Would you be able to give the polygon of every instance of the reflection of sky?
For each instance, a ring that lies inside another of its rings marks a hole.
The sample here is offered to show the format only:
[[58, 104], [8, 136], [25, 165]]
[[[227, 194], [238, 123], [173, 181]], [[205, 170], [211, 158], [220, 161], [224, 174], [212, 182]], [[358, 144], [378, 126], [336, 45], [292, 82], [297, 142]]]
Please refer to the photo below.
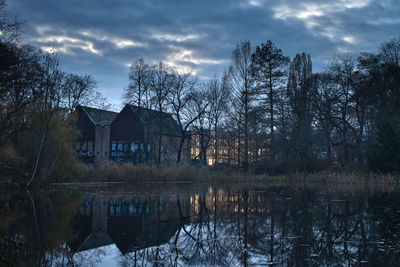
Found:
[[96, 1], [95, 5], [91, 1], [11, 0], [7, 2], [10, 16], [18, 16], [20, 20], [25, 21], [23, 41], [37, 46], [47, 51], [57, 51], [61, 57], [63, 69], [70, 72], [92, 74], [99, 83], [99, 87], [112, 102], [119, 103], [122, 89], [127, 86], [129, 64], [141, 56], [151, 63], [163, 61], [179, 69], [190, 67], [202, 78], [207, 78], [216, 73], [220, 75], [229, 62], [232, 50], [238, 41], [248, 39], [255, 45], [270, 39], [288, 55], [292, 57], [297, 53], [304, 51], [312, 55], [315, 69], [320, 70], [332, 53], [346, 52], [375, 51], [379, 43], [399, 35], [400, 18], [400, 3], [396, 0], [283, 0], [278, 1], [260, 0], [236, 1], [231, 0], [213, 1], [172, 1], [152, 0], [124, 1]]
[[93, 249], [92, 249], [77, 253], [74, 256], [74, 261], [80, 266], [108, 266], [106, 267], [120, 266], [119, 259], [122, 255], [118, 248], [115, 244], [111, 244], [113, 245], [109, 245]]

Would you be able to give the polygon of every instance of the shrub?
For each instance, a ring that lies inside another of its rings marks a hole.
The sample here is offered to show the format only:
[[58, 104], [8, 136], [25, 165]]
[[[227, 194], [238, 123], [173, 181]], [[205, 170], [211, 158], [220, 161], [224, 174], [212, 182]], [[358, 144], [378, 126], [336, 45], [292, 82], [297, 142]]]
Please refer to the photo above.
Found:
[[378, 126], [376, 144], [371, 146], [368, 155], [368, 166], [371, 171], [376, 172], [388, 173], [389, 172], [400, 172], [400, 133], [398, 128], [386, 121]]

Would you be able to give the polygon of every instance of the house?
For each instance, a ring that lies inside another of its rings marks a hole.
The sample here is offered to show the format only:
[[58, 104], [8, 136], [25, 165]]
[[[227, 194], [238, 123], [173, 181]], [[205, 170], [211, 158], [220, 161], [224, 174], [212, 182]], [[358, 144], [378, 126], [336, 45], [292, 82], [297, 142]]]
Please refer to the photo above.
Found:
[[[75, 109], [78, 116], [77, 128], [81, 131], [81, 135], [75, 146], [76, 153], [80, 160], [86, 163], [91, 163], [100, 162], [107, 160], [118, 162], [144, 163], [151, 164], [158, 163], [159, 157], [161, 165], [177, 161], [178, 150], [181, 139], [181, 130], [178, 124], [173, 118], [171, 114], [127, 104], [119, 113], [98, 109], [83, 106], [79, 106]], [[181, 153], [183, 161], [190, 159], [190, 138], [186, 139]]]
[[82, 132], [75, 145], [75, 150], [76, 154], [80, 160], [86, 163], [91, 163], [103, 161], [109, 159], [110, 149], [110, 126], [112, 122], [118, 114], [118, 113], [110, 111], [88, 107], [79, 105], [76, 109], [77, 117], [77, 128]]
[[[116, 117], [111, 125], [111, 155], [110, 159], [114, 161], [123, 162], [127, 161], [137, 163], [146, 163], [153, 164], [157, 162], [159, 156], [161, 163], [174, 162], [177, 158], [178, 149], [181, 138], [181, 131], [179, 126], [173, 118], [171, 114], [127, 104]], [[190, 137], [184, 143], [181, 156], [183, 160], [190, 160]], [[159, 145], [161, 138], [161, 147]]]

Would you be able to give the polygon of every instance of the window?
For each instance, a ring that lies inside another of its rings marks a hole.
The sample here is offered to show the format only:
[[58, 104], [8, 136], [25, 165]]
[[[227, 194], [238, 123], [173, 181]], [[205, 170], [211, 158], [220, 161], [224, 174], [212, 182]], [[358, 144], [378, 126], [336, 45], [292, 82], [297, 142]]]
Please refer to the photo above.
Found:
[[135, 143], [131, 143], [131, 152], [136, 152], [137, 148], [138, 150], [138, 145]]

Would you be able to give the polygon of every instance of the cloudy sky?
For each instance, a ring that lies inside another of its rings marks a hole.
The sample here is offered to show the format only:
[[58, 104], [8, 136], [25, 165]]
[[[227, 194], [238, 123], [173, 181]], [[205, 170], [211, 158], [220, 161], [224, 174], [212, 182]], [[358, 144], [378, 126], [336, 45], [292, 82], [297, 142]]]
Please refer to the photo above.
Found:
[[189, 67], [202, 79], [206, 79], [214, 74], [220, 75], [229, 64], [232, 50], [240, 40], [250, 40], [253, 47], [271, 39], [287, 55], [291, 57], [300, 52], [307, 52], [312, 56], [314, 72], [322, 70], [331, 55], [338, 53], [357, 53], [362, 51], [375, 52], [381, 42], [400, 36], [400, 0], [197, 0], [63, 0], [8, 0], [7, 12], [21, 21], [25, 21], [23, 41], [49, 51], [56, 51], [60, 56], [63, 70], [80, 74], [84, 73], [92, 75], [99, 83], [98, 89], [119, 109], [122, 91], [128, 84], [129, 65], [141, 56], [150, 64], [162, 61], [179, 69]]

